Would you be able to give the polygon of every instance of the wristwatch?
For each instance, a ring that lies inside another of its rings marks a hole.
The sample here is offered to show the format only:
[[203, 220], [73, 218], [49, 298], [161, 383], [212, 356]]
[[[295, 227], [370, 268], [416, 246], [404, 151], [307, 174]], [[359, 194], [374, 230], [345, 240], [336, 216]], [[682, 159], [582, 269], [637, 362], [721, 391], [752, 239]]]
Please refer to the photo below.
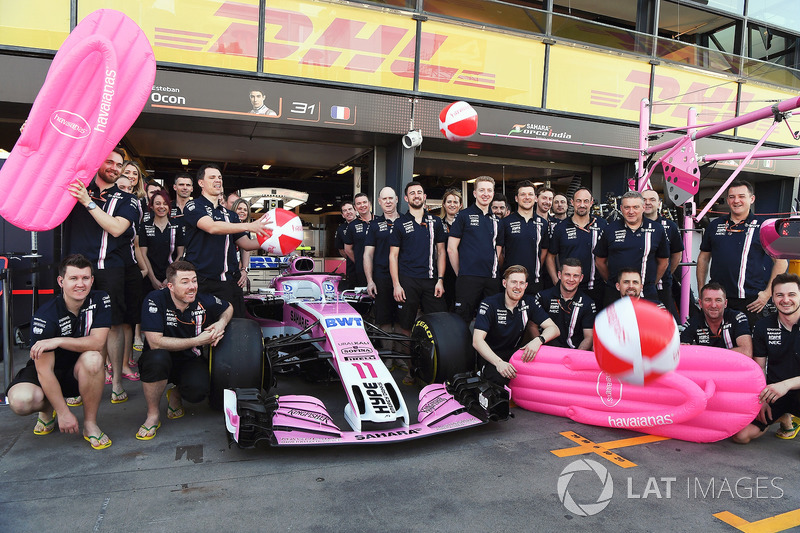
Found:
[[86, 209], [90, 211], [96, 208], [97, 208], [97, 204], [93, 201], [90, 201], [86, 206], [85, 205]]
[[546, 340], [544, 336], [542, 335], [540, 335], [536, 338], [539, 339], [542, 345], [546, 344]]

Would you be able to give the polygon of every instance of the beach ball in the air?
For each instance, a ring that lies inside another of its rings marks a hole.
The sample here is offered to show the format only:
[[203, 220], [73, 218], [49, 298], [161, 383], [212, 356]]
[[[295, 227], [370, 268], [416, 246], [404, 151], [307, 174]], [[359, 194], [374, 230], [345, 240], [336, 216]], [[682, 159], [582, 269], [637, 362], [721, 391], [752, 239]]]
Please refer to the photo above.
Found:
[[467, 138], [474, 134], [477, 130], [478, 115], [474, 108], [464, 101], [458, 101], [449, 105], [442, 110], [439, 115], [439, 124], [440, 130], [449, 141], [459, 141]]
[[594, 326], [594, 351], [598, 364], [602, 370], [623, 381], [633, 384], [641, 385], [675, 369], [679, 361], [680, 338], [677, 326], [671, 314], [650, 301], [626, 297], [613, 303], [598, 314]]
[[269, 231], [266, 236], [258, 235], [258, 239], [261, 249], [272, 255], [284, 256], [290, 253], [296, 249], [302, 242], [303, 238], [303, 228], [301, 219], [294, 213], [285, 209], [277, 208], [267, 212], [260, 220], [266, 226]]

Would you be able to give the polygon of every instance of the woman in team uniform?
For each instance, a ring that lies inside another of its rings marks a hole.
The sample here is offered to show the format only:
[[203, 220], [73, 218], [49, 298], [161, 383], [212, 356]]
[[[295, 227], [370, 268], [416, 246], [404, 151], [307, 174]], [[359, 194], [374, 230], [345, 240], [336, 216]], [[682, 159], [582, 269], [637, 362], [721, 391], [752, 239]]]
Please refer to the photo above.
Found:
[[[462, 196], [460, 191], [454, 188], [446, 189], [443, 197], [440, 215], [446, 231], [449, 235], [449, 230], [462, 206]], [[444, 287], [445, 291], [444, 296], [449, 311], [453, 310], [455, 298], [455, 285], [457, 277], [451, 265], [448, 257], [446, 263], [446, 269], [444, 279]], [[444, 244], [446, 249], [447, 243]]]
[[171, 202], [169, 194], [162, 190], [155, 193], [150, 201], [149, 207], [153, 214], [152, 218], [142, 223], [140, 235], [140, 246], [148, 266], [148, 275], [144, 282], [144, 294], [166, 287], [166, 270], [168, 265], [182, 256], [184, 249], [183, 235], [180, 224], [170, 218]]

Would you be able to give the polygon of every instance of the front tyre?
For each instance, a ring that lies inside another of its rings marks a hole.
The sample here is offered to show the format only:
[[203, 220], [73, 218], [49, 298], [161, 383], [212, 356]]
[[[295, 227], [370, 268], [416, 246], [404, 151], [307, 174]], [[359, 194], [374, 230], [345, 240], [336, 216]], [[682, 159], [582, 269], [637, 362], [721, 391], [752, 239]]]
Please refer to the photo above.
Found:
[[412, 363], [415, 368], [416, 376], [427, 384], [434, 383], [443, 383], [451, 378], [456, 374], [473, 371], [475, 367], [475, 355], [468, 327], [460, 317], [453, 313], [439, 312], [424, 315], [416, 320], [411, 332], [412, 344]]
[[264, 383], [271, 383], [270, 367], [265, 364], [264, 357], [262, 332], [258, 323], [249, 319], [233, 318], [225, 329], [225, 333], [218, 345], [209, 349], [209, 361], [210, 381], [209, 404], [214, 409], [221, 410], [223, 406], [223, 389], [250, 388], [262, 389]]

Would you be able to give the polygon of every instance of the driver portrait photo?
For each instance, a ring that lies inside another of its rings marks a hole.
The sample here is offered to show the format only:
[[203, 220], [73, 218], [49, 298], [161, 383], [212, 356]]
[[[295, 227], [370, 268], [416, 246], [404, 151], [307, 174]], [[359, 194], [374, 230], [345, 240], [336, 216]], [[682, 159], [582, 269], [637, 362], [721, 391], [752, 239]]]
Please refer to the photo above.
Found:
[[249, 97], [252, 108], [248, 113], [269, 116], [277, 116], [276, 112], [265, 105], [264, 101], [266, 96], [263, 91], [256, 89], [249, 92]]

